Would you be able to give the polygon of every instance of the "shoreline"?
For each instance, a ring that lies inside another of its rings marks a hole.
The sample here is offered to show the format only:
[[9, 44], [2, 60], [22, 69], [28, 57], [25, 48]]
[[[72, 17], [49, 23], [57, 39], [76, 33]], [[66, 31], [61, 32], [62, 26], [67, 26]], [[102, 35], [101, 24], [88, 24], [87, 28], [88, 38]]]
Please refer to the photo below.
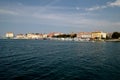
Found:
[[[58, 41], [70, 41], [83, 42], [120, 42], [120, 39], [113, 39], [103, 40], [105, 39], [99, 40], [86, 40], [82, 39], [84, 40], [80, 39], [82, 40], [77, 40], [70, 38], [71, 39], [65, 38], [64, 39], [62, 38], [63, 39], [57, 38], [59, 39], [55, 38], [48, 38], [44, 39], [12, 39], [15, 40], [51, 40], [55, 41], [53, 40]], [[8, 40], [10, 39], [5, 39]], [[10, 40], [12, 40], [11, 38]]]
[[120, 42], [120, 39], [110, 39], [108, 40], [104, 40], [107, 42]]

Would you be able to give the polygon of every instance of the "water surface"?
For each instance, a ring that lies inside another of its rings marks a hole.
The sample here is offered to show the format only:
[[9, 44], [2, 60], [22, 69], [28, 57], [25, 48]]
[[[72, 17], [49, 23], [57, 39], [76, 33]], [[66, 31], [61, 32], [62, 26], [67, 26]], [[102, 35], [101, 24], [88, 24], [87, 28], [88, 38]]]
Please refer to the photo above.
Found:
[[81, 42], [63, 41], [59, 41], [41, 40], [0, 40], [0, 80], [120, 80], [120, 43], [118, 42]]

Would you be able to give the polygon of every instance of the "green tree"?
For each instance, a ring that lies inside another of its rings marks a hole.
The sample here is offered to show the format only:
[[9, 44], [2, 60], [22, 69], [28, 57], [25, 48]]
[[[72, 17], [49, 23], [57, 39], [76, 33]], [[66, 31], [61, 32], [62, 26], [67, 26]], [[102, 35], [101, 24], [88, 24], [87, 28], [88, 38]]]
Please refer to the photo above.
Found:
[[120, 33], [118, 32], [113, 32], [112, 37], [114, 39], [118, 39], [120, 37]]

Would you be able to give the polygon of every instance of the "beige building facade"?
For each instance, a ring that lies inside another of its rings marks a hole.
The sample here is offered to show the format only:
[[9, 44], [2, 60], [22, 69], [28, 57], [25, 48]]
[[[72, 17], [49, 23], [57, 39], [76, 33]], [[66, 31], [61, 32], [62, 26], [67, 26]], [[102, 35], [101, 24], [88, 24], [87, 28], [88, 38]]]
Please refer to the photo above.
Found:
[[99, 32], [92, 32], [92, 34], [91, 38], [94, 39], [98, 40], [105, 39], [106, 39], [107, 34], [103, 32], [97, 31]]

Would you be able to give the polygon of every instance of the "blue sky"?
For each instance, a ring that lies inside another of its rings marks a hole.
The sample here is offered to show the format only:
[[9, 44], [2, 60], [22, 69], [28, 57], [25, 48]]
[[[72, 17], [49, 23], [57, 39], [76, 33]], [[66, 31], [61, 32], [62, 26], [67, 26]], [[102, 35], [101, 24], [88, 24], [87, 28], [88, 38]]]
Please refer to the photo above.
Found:
[[0, 0], [0, 35], [2, 35], [6, 33], [7, 32], [14, 32], [15, 34], [22, 33], [27, 33], [31, 32], [36, 33], [42, 33], [57, 32], [61, 32], [65, 33], [74, 32], [86, 31], [88, 32], [97, 30], [107, 32], [120, 31], [120, 0]]

